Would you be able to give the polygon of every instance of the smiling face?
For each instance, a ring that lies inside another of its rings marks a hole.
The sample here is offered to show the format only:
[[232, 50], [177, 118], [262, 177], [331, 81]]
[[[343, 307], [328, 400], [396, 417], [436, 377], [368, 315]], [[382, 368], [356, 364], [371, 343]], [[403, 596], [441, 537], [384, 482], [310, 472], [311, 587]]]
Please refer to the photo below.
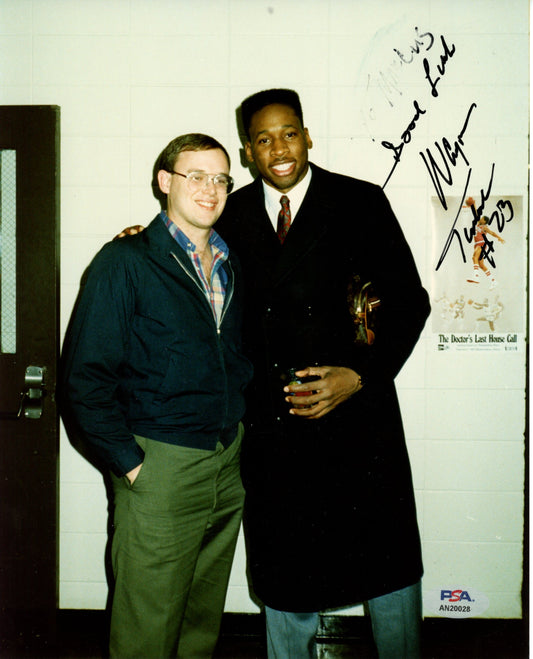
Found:
[[[186, 178], [161, 169], [158, 173], [158, 180], [161, 191], [167, 195], [167, 215], [193, 242], [197, 243], [206, 237], [223, 211], [228, 196], [211, 180], [204, 186], [194, 190]], [[229, 162], [221, 149], [210, 149], [199, 151], [184, 151], [180, 153], [174, 164], [174, 171], [186, 175], [191, 172], [204, 172], [212, 175], [219, 174], [229, 175]]]
[[300, 120], [290, 106], [275, 104], [264, 107], [253, 115], [250, 124], [250, 141], [246, 143], [245, 148], [247, 159], [255, 164], [264, 181], [272, 187], [282, 192], [288, 192], [303, 179], [308, 169], [308, 151], [313, 145], [307, 129], [302, 127]]

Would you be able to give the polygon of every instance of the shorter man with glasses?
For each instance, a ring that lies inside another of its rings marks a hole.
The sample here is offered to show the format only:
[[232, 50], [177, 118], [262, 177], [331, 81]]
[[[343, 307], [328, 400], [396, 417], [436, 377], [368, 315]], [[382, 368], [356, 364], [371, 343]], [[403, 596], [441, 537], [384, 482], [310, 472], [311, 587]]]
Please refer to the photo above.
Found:
[[159, 157], [157, 179], [160, 189], [167, 197], [167, 206], [142, 233], [106, 244], [91, 263], [64, 348], [64, 394], [70, 413], [90, 447], [111, 472], [114, 491], [114, 530], [112, 557], [115, 581], [110, 632], [110, 656], [122, 659], [137, 657], [211, 657], [216, 644], [241, 517], [244, 493], [240, 478], [239, 462], [244, 406], [243, 391], [251, 377], [251, 365], [241, 353], [241, 290], [239, 265], [213, 227], [224, 207], [231, 184], [229, 156], [223, 146], [211, 137], [190, 133], [172, 140]]

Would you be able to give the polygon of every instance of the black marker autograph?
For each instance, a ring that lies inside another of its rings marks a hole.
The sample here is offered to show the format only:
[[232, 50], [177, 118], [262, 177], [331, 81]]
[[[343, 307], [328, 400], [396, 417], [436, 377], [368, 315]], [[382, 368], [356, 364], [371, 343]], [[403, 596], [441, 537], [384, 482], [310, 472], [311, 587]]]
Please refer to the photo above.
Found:
[[[473, 111], [477, 107], [477, 103], [471, 103], [459, 134], [452, 144], [446, 138], [442, 138], [441, 142], [433, 142], [440, 156], [441, 163], [437, 164], [436, 159], [429, 148], [419, 153], [426, 167], [442, 207], [448, 211], [447, 200], [443, 190], [443, 182], [449, 186], [453, 185], [453, 175], [460, 159], [469, 167], [466, 182], [465, 188], [458, 212], [452, 225], [436, 268], [437, 271], [442, 264], [454, 240], [458, 242], [463, 262], [467, 262], [462, 240], [463, 237], [457, 228], [457, 224], [462, 206], [464, 202], [472, 171], [469, 160], [465, 152], [465, 136]], [[469, 244], [474, 240], [477, 230], [477, 224], [484, 215], [485, 205], [490, 196], [494, 177], [495, 164], [493, 162], [487, 190], [481, 189], [480, 193], [481, 201], [478, 207], [471, 206], [473, 218], [469, 227], [463, 229], [464, 237]], [[506, 222], [513, 220], [514, 214], [511, 202], [500, 199], [497, 203], [497, 208], [487, 220], [489, 226], [495, 219], [498, 224], [498, 229], [501, 233]], [[496, 266], [494, 259], [491, 255], [494, 251], [494, 243], [487, 234], [483, 234], [482, 258], [486, 258], [492, 267]], [[506, 219], [506, 208], [510, 213], [510, 217]]]
[[456, 166], [460, 155], [468, 167], [470, 164], [464, 152], [463, 148], [465, 144], [463, 139], [471, 117], [473, 110], [477, 107], [477, 103], [472, 103], [468, 111], [462, 128], [452, 146], [446, 138], [442, 138], [442, 146], [437, 142], [434, 143], [442, 159], [442, 169], [437, 163], [429, 148], [426, 148], [427, 159], [423, 152], [419, 153], [427, 169], [442, 206], [447, 210], [447, 205], [445, 196], [442, 187], [441, 178], [449, 185], [453, 183], [451, 168]]
[[[382, 141], [381, 144], [385, 148], [393, 151], [393, 155], [394, 163], [382, 187], [384, 189], [394, 172], [400, 161], [404, 147], [411, 141], [411, 134], [416, 127], [421, 115], [426, 114], [426, 110], [420, 108], [419, 102], [416, 99], [413, 103], [415, 109], [415, 113], [406, 130], [402, 133], [400, 144], [395, 145], [388, 141]], [[456, 52], [455, 45], [449, 47], [443, 35], [440, 38], [444, 53], [440, 55], [440, 65], [437, 65], [437, 70], [440, 75], [433, 79], [430, 65], [427, 58], [423, 58], [423, 65], [425, 73], [425, 77], [430, 84], [432, 96], [437, 97], [438, 93], [437, 86], [439, 82], [446, 73], [446, 66], [449, 60]]]
[[432, 92], [431, 92], [434, 97], [438, 97], [437, 85], [441, 78], [445, 74], [447, 61], [455, 54], [455, 45], [449, 48], [443, 36], [441, 34], [441, 42], [444, 50], [444, 54], [440, 56], [441, 63], [437, 66], [437, 70], [440, 76], [434, 80], [432, 80], [430, 66], [427, 58], [424, 58], [423, 64], [426, 75], [426, 78], [430, 84]]
[[405, 145], [411, 141], [411, 134], [414, 130], [421, 115], [426, 114], [426, 110], [421, 109], [416, 99], [413, 103], [415, 109], [415, 113], [411, 121], [405, 131], [402, 133], [401, 138], [402, 142], [396, 146], [387, 141], [382, 141], [382, 147], [393, 150], [394, 154], [394, 163], [385, 182], [382, 187], [385, 188], [385, 187], [392, 176], [397, 166], [400, 162], [401, 156]]
[[452, 244], [453, 238], [457, 238], [462, 255], [463, 260], [466, 264], [466, 255], [462, 243], [460, 234], [456, 226], [460, 215], [461, 209], [465, 199], [472, 171], [472, 168], [469, 168], [463, 193], [461, 201], [459, 205], [459, 209], [452, 225], [452, 227], [448, 235], [442, 252], [435, 270], [439, 270]]
[[[499, 199], [496, 205], [498, 210], [493, 211], [491, 215], [487, 220], [487, 225], [491, 225], [496, 220], [498, 232], [502, 232], [506, 223], [510, 222], [514, 217], [514, 209], [510, 200]], [[472, 224], [469, 234], [465, 228], [465, 235], [468, 241], [471, 242], [475, 235], [475, 226], [483, 215], [485, 203], [488, 200], [482, 188], [481, 193], [482, 202], [477, 209], [471, 208], [474, 218]], [[492, 182], [494, 167], [493, 163], [490, 185], [492, 188]], [[509, 212], [510, 216], [506, 218], [506, 208]]]
[[[488, 218], [485, 214], [487, 226], [490, 226], [495, 220], [500, 234], [504, 229], [506, 223], [511, 221], [514, 217], [514, 209], [510, 200], [499, 199], [496, 204], [496, 208]], [[484, 215], [485, 204], [490, 195], [494, 174], [495, 163], [492, 164], [491, 176], [487, 193], [481, 188], [481, 202], [478, 208], [471, 206], [473, 217], [470, 228], [464, 228], [464, 234], [466, 239], [470, 244], [475, 237], [477, 224]], [[490, 239], [487, 234], [483, 234], [483, 244], [481, 250], [481, 258], [485, 258], [494, 269], [496, 265], [494, 258], [490, 256], [494, 251], [494, 240]], [[506, 216], [508, 210], [509, 216]]]
[[[446, 241], [435, 270], [439, 269], [448, 253], [453, 242], [456, 238], [458, 243], [464, 264], [466, 261], [466, 257], [463, 245], [461, 234], [457, 227], [457, 223], [460, 215], [461, 209], [464, 203], [472, 171], [472, 167], [469, 167], [462, 197], [460, 202], [458, 211], [446, 240]], [[472, 221], [470, 227], [463, 228], [463, 236], [469, 244], [472, 243], [476, 233], [476, 226], [483, 215], [486, 203], [490, 196], [494, 177], [495, 163], [492, 163], [489, 183], [486, 192], [483, 188], [480, 191], [481, 202], [477, 208], [472, 210], [474, 216]], [[486, 223], [490, 226], [493, 221], [497, 221], [498, 231], [502, 233], [506, 223], [510, 222], [514, 216], [514, 210], [510, 200], [499, 199], [496, 205], [497, 209], [492, 212]], [[481, 254], [485, 258], [494, 269], [496, 265], [494, 258], [490, 255], [494, 252], [494, 241], [490, 239], [484, 233], [484, 241]], [[506, 217], [506, 211], [509, 211], [509, 217]]]

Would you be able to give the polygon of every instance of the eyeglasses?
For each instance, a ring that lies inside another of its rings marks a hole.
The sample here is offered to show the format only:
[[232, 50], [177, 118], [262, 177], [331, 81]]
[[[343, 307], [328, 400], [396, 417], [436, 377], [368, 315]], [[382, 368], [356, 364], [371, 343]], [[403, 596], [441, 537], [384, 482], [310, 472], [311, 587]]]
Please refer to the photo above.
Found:
[[198, 171], [189, 172], [188, 174], [183, 174], [172, 170], [169, 173], [181, 176], [187, 180], [190, 189], [195, 190], [206, 187], [211, 180], [217, 190], [223, 193], [229, 194], [233, 187], [234, 182], [231, 176], [220, 174], [213, 175]]

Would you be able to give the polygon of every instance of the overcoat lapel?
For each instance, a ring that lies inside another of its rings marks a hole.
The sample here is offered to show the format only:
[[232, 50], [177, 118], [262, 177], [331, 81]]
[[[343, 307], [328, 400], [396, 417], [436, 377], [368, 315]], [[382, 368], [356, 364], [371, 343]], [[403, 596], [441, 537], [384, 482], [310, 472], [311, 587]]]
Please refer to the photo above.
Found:
[[261, 267], [264, 273], [271, 277], [280, 256], [281, 246], [265, 208], [264, 197], [261, 178], [260, 177], [253, 182], [253, 194], [250, 198], [250, 202], [246, 210], [245, 224], [241, 227], [243, 234], [246, 238], [244, 248]]

